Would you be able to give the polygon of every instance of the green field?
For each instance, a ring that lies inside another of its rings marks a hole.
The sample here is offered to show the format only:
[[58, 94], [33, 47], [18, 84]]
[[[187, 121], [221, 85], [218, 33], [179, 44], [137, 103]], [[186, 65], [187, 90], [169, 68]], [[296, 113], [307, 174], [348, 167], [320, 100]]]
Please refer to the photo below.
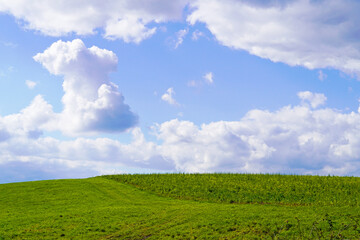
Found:
[[20, 183], [0, 184], [0, 239], [173, 239], [346, 239], [360, 239], [360, 178], [350, 177], [288, 176], [278, 175], [218, 174], [152, 174], [150, 175], [112, 175], [86, 179], [41, 181]]

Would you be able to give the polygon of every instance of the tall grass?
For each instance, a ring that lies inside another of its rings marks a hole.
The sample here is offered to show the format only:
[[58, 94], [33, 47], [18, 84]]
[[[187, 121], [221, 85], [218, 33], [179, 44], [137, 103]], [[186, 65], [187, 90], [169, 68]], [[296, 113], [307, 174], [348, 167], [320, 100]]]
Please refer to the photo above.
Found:
[[285, 175], [273, 174], [166, 174], [157, 174], [139, 175], [136, 174], [132, 175], [108, 175], [103, 177], [132, 185], [140, 189], [153, 192], [159, 195], [182, 199], [196, 200], [214, 202], [239, 203], [280, 204], [293, 205], [335, 206], [359, 206], [360, 202], [360, 178], [354, 177], [314, 176]]

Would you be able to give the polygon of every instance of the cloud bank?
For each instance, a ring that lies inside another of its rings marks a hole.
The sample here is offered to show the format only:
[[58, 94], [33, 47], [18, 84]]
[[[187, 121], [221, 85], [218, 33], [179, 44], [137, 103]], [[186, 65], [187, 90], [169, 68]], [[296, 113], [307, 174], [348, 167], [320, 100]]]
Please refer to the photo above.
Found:
[[360, 79], [360, 25], [359, 27], [360, 17], [358, 13], [360, 8], [360, 2], [355, 0], [342, 1], [336, 0], [323, 1], [301, 0], [266, 1], [231, 0], [198, 0], [191, 3], [193, 11], [187, 18], [189, 24], [204, 23], [220, 44], [236, 49], [247, 51], [251, 54], [277, 62], [282, 62], [292, 66], [303, 66], [310, 69], [321, 68], [334, 68], [349, 74], [355, 74]]
[[[31, 6], [24, 0], [0, 0], [0, 12], [8, 13], [16, 18], [24, 28], [34, 30], [50, 36], [62, 36], [74, 33], [80, 36], [100, 33], [105, 38], [112, 40], [120, 39], [127, 43], [131, 42], [139, 43], [155, 34], [160, 24], [172, 21], [182, 21], [182, 15], [186, 14], [187, 22], [193, 25], [197, 23], [203, 23], [221, 44], [235, 49], [247, 51], [251, 54], [277, 62], [282, 62], [292, 66], [303, 66], [310, 69], [323, 68], [333, 68], [360, 78], [360, 25], [360, 16], [358, 12], [360, 8], [360, 2], [356, 0], [343, 1], [339, 0], [319, 1], [303, 0], [260, 1], [238, 0], [197, 0], [193, 1], [183, 0], [168, 1], [164, 0], [132, 0], [116, 1], [104, 0], [74, 1], [66, 0], [59, 2], [40, 0], [32, 1]], [[188, 31], [180, 30], [175, 44], [175, 48], [180, 45], [184, 36]], [[197, 39], [204, 34], [196, 30], [193, 34], [193, 39]], [[186, 10], [189, 5], [190, 11]]]
[[157, 28], [147, 26], [150, 24], [157, 24], [172, 20], [180, 20], [182, 16], [182, 12], [187, 2], [183, 0], [166, 1], [168, 0], [130, 0], [120, 1], [102, 0], [76, 1], [66, 0], [58, 2], [53, 1], [41, 0], [32, 1], [30, 5], [26, 0], [13, 0], [15, 1], [0, 0], [0, 12], [9, 13], [22, 22], [23, 27], [41, 32], [43, 34], [51, 36], [61, 36], [73, 33], [80, 35], [96, 34], [99, 28], [104, 31], [104, 37], [112, 40], [117, 39], [121, 39], [126, 42], [133, 42], [138, 43], [151, 36], [156, 32]]
[[[78, 138], [74, 140], [64, 141], [41, 135], [41, 130], [46, 128], [49, 119], [53, 118], [52, 108], [39, 96], [35, 98], [31, 105], [23, 110], [18, 114], [11, 115], [0, 118], [0, 151], [1, 155], [0, 166], [4, 167], [32, 163], [45, 173], [56, 167], [64, 169], [68, 176], [81, 172], [84, 175], [124, 172], [128, 167], [153, 169], [157, 171], [204, 172], [290, 173], [301, 174], [318, 174], [353, 175], [360, 176], [360, 112], [343, 113], [338, 110], [329, 108], [320, 108], [320, 104], [311, 105], [314, 96], [323, 96], [322, 94], [307, 92], [298, 93], [301, 101], [299, 105], [293, 106], [285, 106], [274, 112], [256, 109], [249, 111], [240, 121], [222, 121], [205, 124], [198, 126], [192, 122], [175, 119], [152, 126], [153, 132], [158, 138], [158, 143], [146, 140], [142, 131], [138, 128], [132, 129], [133, 139], [129, 144], [123, 144], [117, 140], [106, 138]], [[310, 101], [309, 104], [304, 104], [303, 100]]]

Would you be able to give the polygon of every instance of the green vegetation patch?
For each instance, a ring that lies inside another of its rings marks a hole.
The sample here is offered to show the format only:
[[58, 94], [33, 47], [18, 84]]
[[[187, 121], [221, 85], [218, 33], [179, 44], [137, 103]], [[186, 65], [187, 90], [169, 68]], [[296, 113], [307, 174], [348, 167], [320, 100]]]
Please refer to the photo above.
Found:
[[153, 192], [159, 195], [182, 199], [216, 202], [235, 203], [283, 204], [290, 205], [340, 206], [346, 206], [359, 207], [360, 201], [360, 178], [354, 177], [314, 176], [282, 175], [246, 174], [150, 174], [146, 175], [140, 174], [132, 175], [108, 175], [102, 177], [133, 185], [140, 189]]
[[[0, 239], [260, 239], [360, 239], [360, 210], [358, 206], [317, 204], [312, 205], [260, 204], [230, 204], [227, 199], [221, 202], [184, 200], [160, 196], [152, 191], [143, 191], [131, 185], [112, 180], [116, 176], [84, 179], [45, 181], [5, 184], [0, 184]], [[177, 185], [178, 190], [183, 188], [181, 181]], [[145, 179], [152, 175], [142, 175]], [[177, 175], [167, 175], [172, 176], [175, 180]], [[171, 186], [163, 182], [164, 186]]]

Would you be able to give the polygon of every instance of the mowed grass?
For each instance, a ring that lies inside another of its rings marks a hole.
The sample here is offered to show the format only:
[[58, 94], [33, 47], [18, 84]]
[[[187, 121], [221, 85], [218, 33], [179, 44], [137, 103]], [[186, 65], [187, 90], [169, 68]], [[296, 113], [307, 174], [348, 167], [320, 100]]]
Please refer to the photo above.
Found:
[[[0, 184], [0, 239], [174, 239], [304, 239], [321, 238], [326, 239], [335, 238], [360, 239], [360, 208], [351, 200], [346, 200], [347, 204], [342, 205], [338, 202], [334, 204], [281, 204], [274, 202], [264, 204], [249, 202], [250, 204], [215, 200], [207, 198], [195, 198], [188, 195], [183, 199], [194, 199], [198, 201], [184, 200], [174, 195], [170, 197], [163, 196], [154, 190], [149, 189], [145, 191], [140, 189], [141, 183], [124, 183], [118, 180], [126, 175], [122, 176], [109, 176], [75, 180], [59, 180], [4, 184]], [[165, 180], [161, 183], [160, 178], [179, 178], [189, 176], [198, 178], [199, 184], [206, 175], [184, 175], [180, 177], [176, 175], [135, 175], [131, 177], [139, 179], [143, 176], [145, 182], [150, 182], [150, 178], [158, 178], [157, 185], [171, 186], [175, 181]], [[182, 189], [192, 188], [185, 181], [177, 183], [177, 188]], [[265, 181], [270, 175], [262, 175]], [[222, 175], [216, 175], [219, 181]], [[355, 194], [358, 190], [350, 190]], [[223, 175], [225, 181], [227, 175]], [[198, 192], [203, 191], [199, 187]], [[224, 189], [228, 188], [225, 183]]]

